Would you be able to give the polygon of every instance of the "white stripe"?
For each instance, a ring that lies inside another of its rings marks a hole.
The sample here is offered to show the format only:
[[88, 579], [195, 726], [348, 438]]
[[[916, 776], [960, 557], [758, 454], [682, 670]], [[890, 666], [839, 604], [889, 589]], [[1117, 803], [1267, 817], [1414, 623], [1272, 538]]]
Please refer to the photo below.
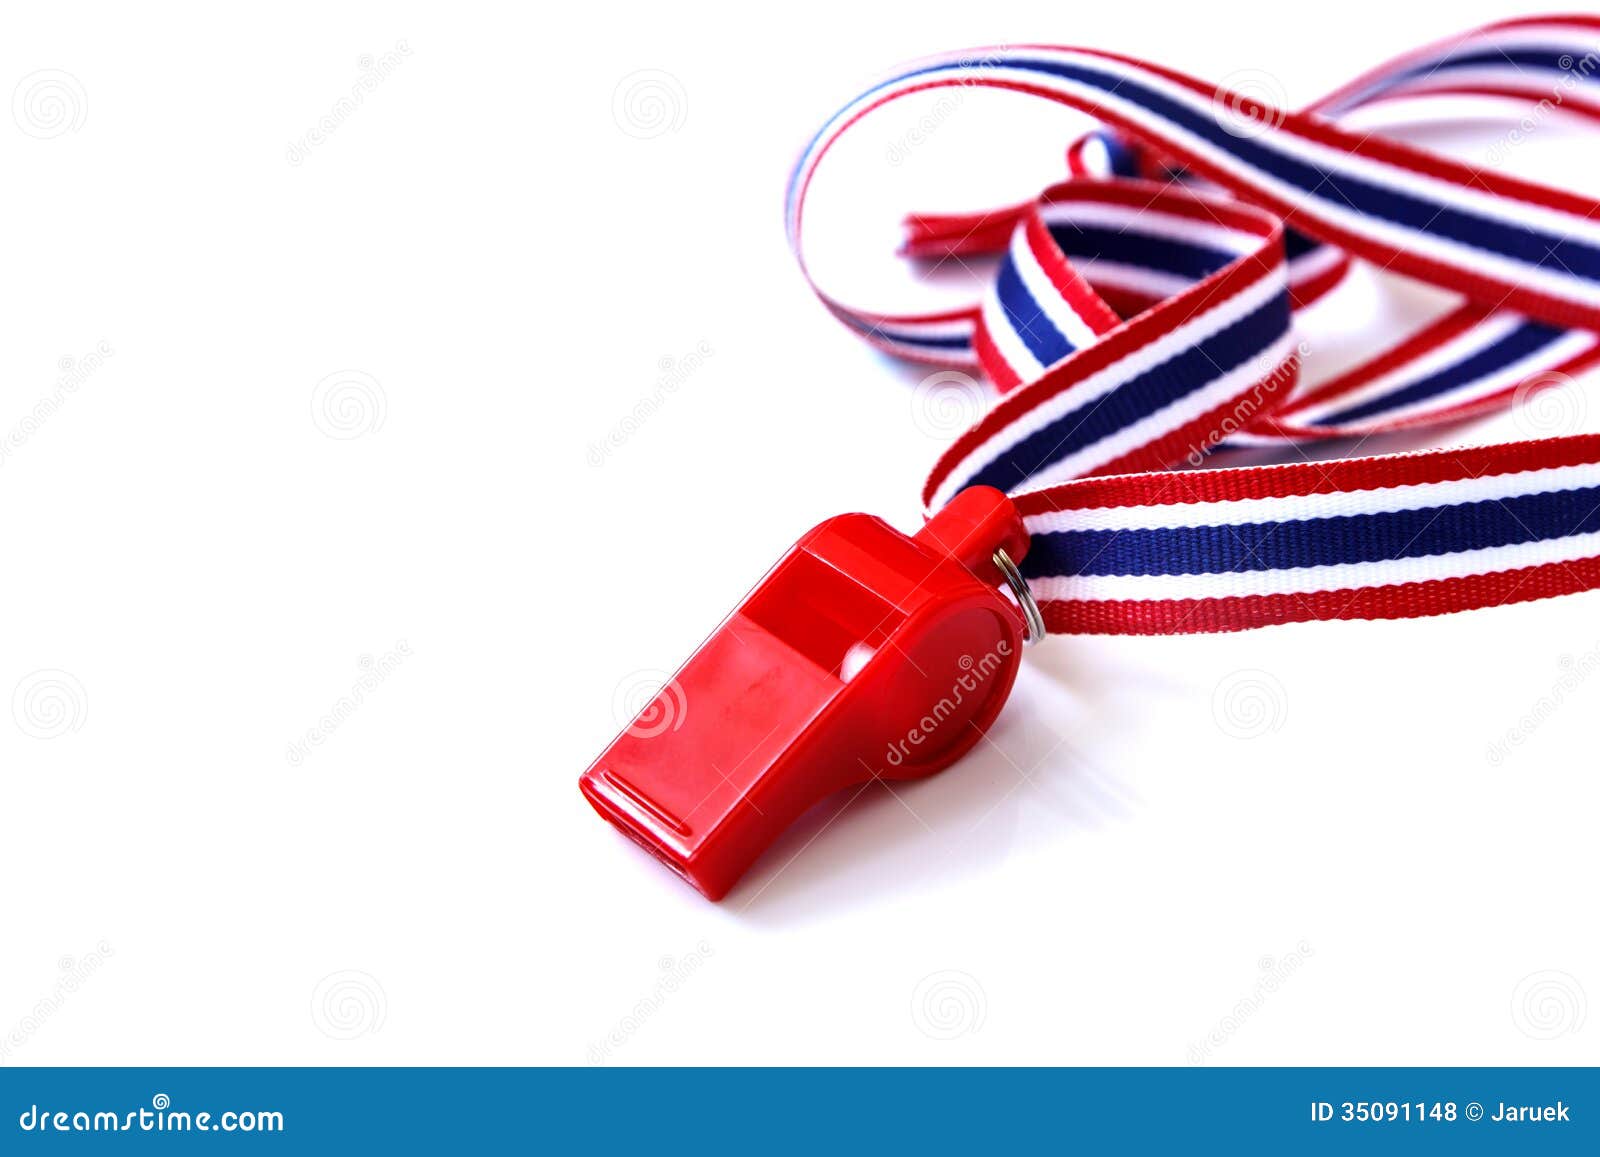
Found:
[[[1025, 493], [1080, 477], [1220, 407], [1274, 373], [1293, 351], [1292, 335], [1286, 333], [1279, 341], [1205, 386], [1090, 445], [1077, 453], [1033, 474], [1016, 493]], [[1202, 443], [1218, 441], [1227, 431], [1218, 430], [1183, 452], [1202, 449]]]
[[1593, 347], [1597, 340], [1594, 334], [1577, 330], [1569, 331], [1555, 342], [1494, 373], [1473, 380], [1446, 392], [1412, 404], [1380, 412], [1350, 423], [1327, 427], [1331, 429], [1360, 431], [1369, 424], [1380, 427], [1419, 415], [1452, 407], [1514, 387], [1550, 367], [1562, 364]]
[[[1226, 500], [1053, 511], [1026, 517], [1025, 522], [1030, 535], [1064, 531], [1123, 531], [1245, 525], [1400, 512], [1600, 486], [1600, 462], [1366, 490]], [[1181, 484], [1183, 475], [1174, 475], [1173, 482]]]
[[[1528, 203], [1511, 202], [1492, 193], [1415, 172], [1329, 146], [1286, 131], [1275, 131], [1254, 142], [1284, 156], [1330, 170], [1348, 173], [1392, 189], [1408, 191], [1512, 227], [1538, 224], [1563, 236], [1584, 235], [1592, 243], [1600, 243], [1600, 224], [1579, 215]], [[1118, 103], [1149, 123], [1158, 124], [1184, 138], [1231, 169], [1280, 188], [1295, 201], [1305, 203], [1312, 194], [1265, 173], [1118, 94], [1052, 75], [1000, 66], [990, 70], [997, 76], [1012, 75], [1013, 79], [1032, 78], [1028, 82]], [[1073, 51], [1043, 50], [1016, 53], [1026, 58], [1037, 58], [1122, 75], [1207, 118], [1217, 120], [1214, 101], [1137, 66]], [[1368, 220], [1367, 215], [1329, 201], [1316, 201], [1330, 212], [1341, 213], [1359, 221]], [[1393, 226], [1413, 235], [1411, 227]]]
[[1357, 390], [1302, 409], [1296, 408], [1289, 411], [1286, 419], [1302, 425], [1316, 422], [1321, 416], [1359, 405], [1451, 367], [1503, 340], [1528, 320], [1517, 313], [1501, 312], [1492, 315], [1479, 324], [1419, 356], [1385, 373]]
[[876, 332], [912, 341], [924, 338], [959, 337], [971, 338], [975, 323], [970, 319], [935, 321], [923, 321], [915, 319], [903, 319], [892, 321], [876, 321], [869, 317], [856, 315], [861, 324], [872, 327]]
[[1144, 267], [1094, 258], [1090, 259], [1076, 259], [1079, 270], [1092, 285], [1100, 284], [1152, 297], [1162, 298], [1174, 296], [1194, 284], [1194, 279], [1173, 273], [1150, 270]]
[[969, 349], [920, 345], [874, 336], [864, 335], [870, 343], [891, 354], [921, 363], [973, 367], [980, 363], [976, 353]]
[[[1295, 204], [1311, 206], [1319, 216], [1342, 223], [1356, 233], [1382, 240], [1391, 247], [1465, 267], [1494, 268], [1504, 280], [1542, 289], [1564, 299], [1600, 304], [1600, 284], [1551, 272], [1478, 247], [1431, 235], [1324, 200], [1243, 162], [1205, 140], [1187, 132], [1114, 92], [1023, 68], [987, 67], [985, 78], [1023, 83], [1097, 101], [1181, 140], [1191, 151]], [[1427, 193], [1442, 203], [1458, 204], [1483, 217], [1516, 226], [1542, 222], [1563, 234], [1583, 233], [1596, 240], [1598, 225], [1581, 217], [1529, 204], [1509, 204], [1491, 194], [1476, 195], [1470, 190], [1281, 133], [1274, 133], [1270, 147], [1295, 159], [1338, 171], [1361, 174], [1388, 187]], [[1208, 117], [1215, 117], [1209, 103], [1193, 92], [1167, 82], [1149, 72], [1107, 59], [1039, 48], [1028, 55], [1127, 76]], [[975, 84], [968, 69], [952, 66], [949, 71]], [[901, 84], [926, 84], [931, 77], [926, 74]], [[1508, 212], [1516, 214], [1516, 222], [1506, 221]], [[883, 91], [871, 96], [881, 100]]]
[[1261, 571], [1194, 575], [1106, 576], [1059, 576], [1028, 579], [1030, 588], [1037, 600], [1121, 600], [1146, 601], [1282, 594], [1310, 594], [1472, 576], [1551, 563], [1569, 563], [1600, 555], [1600, 531], [1540, 541], [1423, 557]]
[[[1021, 69], [996, 68], [995, 74], [1108, 102], [1145, 121], [1177, 135], [1214, 163], [1271, 189], [1293, 203], [1315, 207], [1316, 213], [1346, 222], [1357, 233], [1380, 236], [1394, 247], [1435, 256], [1455, 255], [1452, 263], [1470, 266], [1490, 264], [1500, 268], [1507, 280], [1542, 282], [1563, 297], [1579, 296], [1600, 304], [1600, 285], [1535, 267], [1474, 246], [1434, 236], [1325, 200], [1252, 166], [1136, 104], [1102, 89]], [[1596, 223], [1576, 215], [1504, 199], [1345, 152], [1285, 133], [1277, 132], [1257, 143], [1289, 157], [1328, 170], [1347, 173], [1393, 189], [1407, 191], [1512, 227], [1538, 225], [1564, 236], [1584, 235], [1592, 244], [1600, 240]], [[1208, 118], [1216, 116], [1210, 102], [1185, 88], [1171, 84], [1145, 71], [1072, 53], [1042, 52], [1043, 57], [1125, 75]]]
[[1289, 260], [1289, 273], [1291, 284], [1302, 283], [1325, 273], [1345, 260], [1347, 256], [1344, 251], [1333, 246], [1324, 244]]
[[1043, 202], [1038, 208], [1046, 224], [1078, 224], [1146, 235], [1159, 239], [1228, 250], [1242, 256], [1260, 250], [1265, 240], [1261, 235], [1161, 212], [1158, 205], [1144, 210], [1110, 202]]
[[1014, 232], [1010, 246], [1010, 257], [1024, 287], [1039, 308], [1074, 349], [1082, 349], [1094, 344], [1100, 336], [1062, 296], [1039, 264], [1028, 242], [1025, 225], [1019, 225]]
[[1027, 382], [1042, 374], [1044, 367], [1017, 335], [999, 301], [997, 286], [984, 293], [982, 313], [986, 331], [1001, 357], [1022, 382]]
[[1220, 304], [1165, 333], [1116, 362], [1092, 374], [1065, 391], [1023, 413], [1018, 418], [988, 438], [957, 464], [935, 493], [935, 507], [943, 505], [972, 476], [1017, 443], [1069, 413], [1100, 398], [1136, 376], [1172, 358], [1251, 313], [1285, 291], [1286, 280], [1281, 267]]
[[1422, 68], [1436, 68], [1443, 59], [1465, 53], [1499, 50], [1511, 51], [1521, 48], [1549, 48], [1570, 51], [1577, 62], [1592, 53], [1600, 53], [1600, 40], [1594, 28], [1551, 22], [1517, 29], [1491, 29], [1442, 45], [1429, 46], [1404, 55], [1385, 67], [1383, 72], [1336, 102], [1320, 101], [1312, 108], [1325, 115], [1334, 115], [1343, 110], [1351, 109], [1372, 98], [1379, 89], [1392, 82], [1399, 73]]

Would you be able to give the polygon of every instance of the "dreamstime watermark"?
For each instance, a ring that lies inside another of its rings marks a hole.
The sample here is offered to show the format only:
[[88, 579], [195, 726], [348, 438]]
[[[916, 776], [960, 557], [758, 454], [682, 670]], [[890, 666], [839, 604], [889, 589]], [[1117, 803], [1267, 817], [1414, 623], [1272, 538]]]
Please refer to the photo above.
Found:
[[1584, 988], [1576, 978], [1564, 971], [1546, 970], [1525, 976], [1514, 989], [1511, 1000], [1511, 1017], [1518, 1030], [1535, 1040], [1550, 1040], [1579, 1032], [1583, 1028], [1587, 1014], [1587, 1000]]
[[1257, 669], [1244, 669], [1230, 673], [1218, 682], [1213, 691], [1211, 705], [1214, 722], [1223, 733], [1237, 739], [1255, 739], [1280, 730], [1288, 717], [1288, 693], [1282, 682], [1269, 672]]
[[974, 1034], [981, 1030], [987, 1017], [987, 997], [981, 983], [969, 973], [957, 970], [942, 970], [923, 977], [913, 989], [910, 1004], [911, 1022], [923, 1034], [934, 1040], [951, 1040]]
[[409, 43], [403, 39], [396, 41], [393, 49], [380, 55], [364, 54], [358, 59], [359, 75], [347, 94], [341, 97], [308, 129], [288, 145], [285, 158], [291, 166], [300, 166], [315, 149], [323, 144], [344, 124], [362, 108], [368, 96], [385, 82], [412, 53]]
[[962, 106], [966, 101], [969, 88], [976, 85], [984, 72], [1003, 63], [997, 51], [993, 54], [957, 61], [955, 66], [959, 76], [953, 84], [947, 81], [938, 88], [932, 104], [916, 123], [887, 146], [886, 157], [891, 166], [899, 166], [918, 148], [929, 140]]
[[614, 121], [625, 134], [638, 139], [653, 139], [679, 130], [686, 121], [688, 110], [687, 94], [681, 82], [671, 73], [656, 69], [642, 69], [622, 77], [613, 90], [612, 107]]
[[1549, 96], [1541, 100], [1519, 119], [1515, 125], [1489, 147], [1486, 157], [1487, 164], [1497, 165], [1505, 161], [1512, 151], [1536, 133], [1550, 118], [1553, 114], [1565, 105], [1568, 97], [1579, 85], [1590, 78], [1600, 66], [1600, 54], [1591, 52], [1579, 59], [1565, 53], [1557, 59], [1558, 68], [1564, 75], [1552, 86]]
[[1569, 375], [1555, 371], [1545, 371], [1531, 376], [1520, 383], [1513, 392], [1512, 420], [1526, 437], [1535, 439], [1562, 436], [1579, 432], [1587, 419], [1587, 392]]
[[212, 1133], [282, 1133], [286, 1128], [282, 1111], [253, 1109], [216, 1111], [173, 1110], [171, 1096], [157, 1092], [150, 1100], [150, 1107], [124, 1111], [97, 1107], [90, 1109], [58, 1109], [33, 1103], [18, 1116], [18, 1127], [25, 1133], [105, 1133], [136, 1132], [165, 1134]]
[[88, 696], [83, 684], [70, 672], [57, 669], [41, 669], [25, 675], [14, 688], [12, 698], [12, 712], [15, 723], [24, 734], [36, 739], [54, 739], [81, 730], [88, 717]]
[[992, 393], [971, 376], [961, 371], [948, 369], [938, 371], [923, 378], [912, 391], [910, 402], [913, 424], [922, 433], [942, 442], [976, 424], [988, 410], [993, 397]]
[[375, 690], [383, 684], [413, 652], [406, 641], [400, 640], [393, 649], [378, 657], [364, 655], [357, 661], [362, 673], [346, 695], [340, 697], [320, 719], [300, 737], [287, 746], [285, 759], [292, 766], [299, 766], [360, 708]]
[[628, 413], [616, 422], [601, 439], [591, 443], [588, 449], [588, 462], [593, 467], [602, 466], [610, 455], [632, 438], [705, 363], [715, 352], [708, 341], [702, 340], [690, 351], [680, 357], [664, 356], [658, 362], [659, 375], [651, 393], [639, 399]]
[[387, 400], [382, 385], [371, 375], [359, 370], [345, 369], [327, 375], [314, 386], [310, 402], [312, 419], [317, 428], [329, 438], [340, 440], [350, 440], [381, 430], [387, 414]]
[[706, 940], [700, 940], [694, 949], [680, 957], [662, 956], [658, 962], [659, 976], [649, 991], [636, 1001], [630, 1012], [621, 1018], [598, 1043], [591, 1044], [587, 1057], [589, 1064], [597, 1066], [607, 1063], [613, 1053], [627, 1044], [645, 1023], [700, 970], [713, 953], [713, 948]]
[[[979, 692], [990, 678], [1004, 669], [1013, 649], [1008, 641], [1001, 639], [992, 650], [975, 660], [969, 655], [962, 655], [958, 661], [960, 672], [948, 691], [930, 706], [899, 740], [892, 741], [885, 752], [885, 762], [891, 767], [898, 768], [904, 763], [953, 716], [957, 714], [969, 697]], [[971, 713], [962, 713], [961, 718], [969, 718]]]
[[49, 392], [39, 398], [28, 412], [0, 437], [0, 466], [4, 464], [11, 454], [23, 446], [52, 418], [62, 409], [68, 399], [73, 396], [115, 351], [108, 341], [100, 340], [93, 349], [80, 357], [64, 356], [57, 361], [58, 376]]
[[1512, 750], [1527, 742], [1600, 667], [1600, 644], [1578, 656], [1564, 655], [1557, 661], [1561, 672], [1548, 691], [1537, 699], [1527, 712], [1499, 738], [1488, 745], [1486, 759], [1491, 766], [1498, 766], [1504, 763]]
[[686, 720], [689, 704], [682, 686], [662, 671], [646, 669], [633, 672], [623, 678], [615, 687], [612, 703], [613, 714], [618, 725], [624, 727], [625, 733], [636, 738], [649, 739], [681, 728]]
[[70, 73], [53, 68], [34, 72], [22, 78], [13, 90], [13, 118], [19, 129], [27, 135], [39, 139], [52, 139], [80, 129], [86, 121], [88, 113], [87, 95], [81, 82]]
[[0, 1040], [0, 1064], [4, 1063], [17, 1049], [24, 1047], [40, 1029], [102, 966], [107, 958], [115, 954], [110, 942], [101, 940], [95, 949], [79, 957], [63, 956], [58, 961], [59, 976], [50, 990], [36, 1001], [30, 1011], [22, 1016]]
[[1223, 78], [1213, 94], [1213, 112], [1218, 124], [1229, 134], [1242, 139], [1259, 138], [1281, 126], [1286, 119], [1287, 93], [1281, 81], [1273, 74], [1257, 69], [1237, 70]]
[[1229, 437], [1250, 425], [1268, 403], [1291, 390], [1298, 379], [1300, 364], [1310, 352], [1310, 343], [1303, 339], [1297, 343], [1293, 353], [1278, 365], [1271, 374], [1252, 385], [1198, 441], [1191, 444], [1185, 460], [1192, 468], [1201, 466], [1210, 452]]
[[1260, 975], [1247, 993], [1236, 1002], [1231, 1011], [1220, 1019], [1199, 1043], [1191, 1044], [1187, 1056], [1190, 1065], [1203, 1065], [1211, 1058], [1211, 1054], [1228, 1043], [1238, 1031], [1286, 982], [1314, 953], [1313, 947], [1302, 939], [1294, 949], [1280, 957], [1264, 956], [1258, 961]]
[[381, 1030], [387, 1017], [387, 996], [381, 984], [370, 974], [357, 970], [343, 970], [326, 975], [314, 988], [310, 1005], [312, 1022], [324, 1035], [337, 1040], [350, 1040], [374, 1034]]

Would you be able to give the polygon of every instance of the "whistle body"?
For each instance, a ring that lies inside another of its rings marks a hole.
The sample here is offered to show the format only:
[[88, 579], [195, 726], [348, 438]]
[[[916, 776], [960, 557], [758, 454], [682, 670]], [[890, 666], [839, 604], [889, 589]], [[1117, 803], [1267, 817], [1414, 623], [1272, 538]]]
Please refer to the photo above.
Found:
[[921, 778], [948, 766], [974, 745], [998, 713], [1015, 680], [1024, 624], [1018, 607], [1001, 594], [996, 549], [1017, 560], [1026, 551], [1026, 532], [1007, 498], [990, 488], [972, 488], [959, 495], [912, 537], [869, 515], [849, 514], [829, 519], [802, 537], [579, 779], [582, 792], [600, 814], [712, 900], [720, 899], [776, 837], [807, 809], [842, 788], [868, 780]]

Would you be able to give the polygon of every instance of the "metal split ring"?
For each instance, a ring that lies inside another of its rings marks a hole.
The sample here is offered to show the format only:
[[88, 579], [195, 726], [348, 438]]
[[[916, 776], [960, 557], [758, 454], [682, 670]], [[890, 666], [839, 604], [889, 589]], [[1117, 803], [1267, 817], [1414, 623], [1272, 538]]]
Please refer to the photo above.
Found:
[[1004, 550], [997, 548], [993, 555], [993, 562], [1003, 575], [1009, 588], [1015, 597], [1023, 614], [1026, 627], [1025, 645], [1032, 645], [1045, 637], [1046, 627], [1041, 611], [1025, 579], [1016, 565]]

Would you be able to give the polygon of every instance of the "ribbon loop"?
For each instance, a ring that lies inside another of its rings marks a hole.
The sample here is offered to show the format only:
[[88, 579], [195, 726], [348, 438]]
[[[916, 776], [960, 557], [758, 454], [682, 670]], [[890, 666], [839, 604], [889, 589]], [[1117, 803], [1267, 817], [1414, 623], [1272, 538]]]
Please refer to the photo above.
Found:
[[[1231, 629], [1306, 618], [1405, 617], [1587, 589], [1600, 580], [1600, 439], [1580, 438], [1417, 456], [1238, 470], [1171, 470], [1202, 465], [1218, 447], [1281, 446], [1452, 422], [1514, 403], [1535, 382], [1557, 380], [1600, 362], [1600, 203], [1343, 126], [1351, 114], [1389, 100], [1463, 94], [1546, 104], [1600, 120], [1600, 17], [1554, 16], [1496, 24], [1395, 58], [1299, 113], [1278, 108], [1246, 93], [1113, 53], [1037, 44], [928, 58], [872, 88], [833, 117], [803, 153], [790, 185], [787, 228], [797, 257], [811, 176], [836, 140], [876, 108], [918, 92], [954, 85], [988, 87], [1065, 104], [1102, 123], [1066, 150], [1070, 179], [1027, 203], [986, 213], [911, 217], [903, 252], [911, 257], [998, 254], [998, 276], [980, 303], [939, 313], [888, 316], [860, 310], [818, 290], [829, 310], [882, 349], [919, 360], [982, 368], [1002, 396], [937, 462], [922, 495], [930, 510], [979, 483], [1012, 492], [1036, 539], [1024, 565], [1052, 630], [1135, 632]], [[1298, 385], [1307, 349], [1294, 335], [1293, 314], [1326, 296], [1358, 259], [1457, 294], [1455, 308], [1333, 377]]]

